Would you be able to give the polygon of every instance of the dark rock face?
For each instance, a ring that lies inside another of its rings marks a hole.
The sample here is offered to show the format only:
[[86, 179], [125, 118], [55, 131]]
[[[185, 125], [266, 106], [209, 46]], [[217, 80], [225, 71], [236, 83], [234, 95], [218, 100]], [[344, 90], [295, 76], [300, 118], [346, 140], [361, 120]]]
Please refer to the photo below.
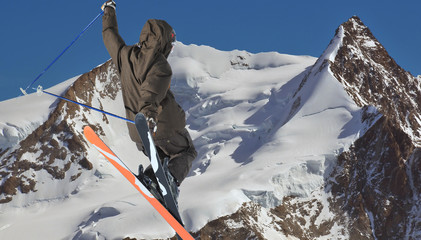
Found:
[[333, 179], [328, 183], [335, 200], [336, 208], [349, 214], [351, 229], [350, 236], [358, 237], [363, 233], [372, 235], [380, 239], [390, 239], [404, 237], [411, 228], [408, 224], [409, 218], [414, 204], [413, 199], [414, 190], [411, 186], [408, 173], [408, 163], [415, 161], [419, 163], [419, 159], [413, 158], [415, 148], [406, 134], [400, 129], [395, 127], [386, 117], [382, 117], [364, 136], [356, 141], [349, 151], [343, 153], [339, 156], [337, 165], [331, 175]]
[[421, 127], [421, 82], [416, 78], [399, 66], [372, 34], [370, 30], [364, 25], [358, 17], [354, 17], [340, 26], [344, 29], [344, 35], [342, 43], [334, 62], [330, 64], [330, 68], [336, 78], [343, 84], [346, 91], [354, 100], [360, 106], [371, 105], [376, 107], [379, 111], [408, 134], [416, 145], [421, 144], [421, 131], [419, 130]]
[[327, 188], [331, 189], [338, 210], [346, 212], [350, 217], [351, 237], [361, 237], [361, 233], [370, 234], [368, 238], [389, 239], [419, 238], [421, 229], [420, 219], [412, 216], [418, 213], [421, 206], [416, 200], [420, 197], [419, 166], [420, 123], [419, 119], [421, 98], [420, 81], [404, 70], [390, 57], [384, 48], [374, 37], [370, 31], [358, 17], [354, 17], [342, 25], [344, 35], [342, 45], [335, 59], [330, 68], [336, 78], [343, 84], [346, 91], [359, 106], [375, 106], [383, 116], [366, 134], [356, 141], [349, 151], [344, 152], [339, 156], [337, 165], [331, 175], [334, 180], [327, 183]]
[[[89, 124], [83, 113], [91, 111], [83, 108], [78, 105], [61, 100], [57, 100], [57, 104], [55, 108], [51, 113], [47, 121], [39, 127], [23, 140], [20, 143], [16, 148], [3, 153], [0, 164], [0, 203], [5, 203], [11, 201], [14, 195], [19, 191], [23, 193], [33, 192], [37, 191], [38, 183], [38, 174], [42, 171], [46, 171], [52, 179], [74, 181], [78, 179], [84, 170], [92, 170], [92, 164], [89, 160], [85, 158], [86, 144], [81, 133], [81, 129], [77, 129], [76, 125], [73, 119], [79, 119], [85, 125]], [[110, 61], [77, 78], [74, 83], [66, 92], [63, 96], [69, 99], [91, 105], [95, 96], [94, 92], [99, 93], [100, 97], [107, 96], [111, 98], [115, 98], [119, 88], [119, 82], [113, 66]]]

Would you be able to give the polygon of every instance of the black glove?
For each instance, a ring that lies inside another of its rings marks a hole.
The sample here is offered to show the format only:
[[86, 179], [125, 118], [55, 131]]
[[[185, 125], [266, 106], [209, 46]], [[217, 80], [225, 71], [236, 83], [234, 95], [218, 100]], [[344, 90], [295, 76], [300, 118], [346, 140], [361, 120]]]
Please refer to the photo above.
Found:
[[116, 9], [116, 3], [112, 0], [110, 0], [106, 2], [101, 6], [102, 11], [105, 11], [105, 8], [108, 7], [113, 7], [111, 8]]

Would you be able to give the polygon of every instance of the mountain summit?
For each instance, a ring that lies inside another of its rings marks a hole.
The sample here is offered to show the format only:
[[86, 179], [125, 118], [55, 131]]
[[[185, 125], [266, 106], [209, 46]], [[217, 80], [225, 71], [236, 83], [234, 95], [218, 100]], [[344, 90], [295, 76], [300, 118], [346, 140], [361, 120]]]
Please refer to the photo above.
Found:
[[374, 107], [382, 116], [369, 130], [368, 132], [354, 143], [350, 150], [339, 155], [338, 164], [332, 173], [332, 178], [328, 185], [336, 196], [335, 203], [350, 216], [351, 235], [355, 237], [364, 235], [368, 238], [387, 239], [401, 239], [410, 238], [417, 239], [421, 237], [421, 223], [420, 214], [421, 206], [418, 200], [420, 196], [421, 164], [420, 154], [421, 110], [419, 105], [421, 98], [420, 79], [413, 76], [401, 68], [374, 37], [370, 31], [356, 16], [341, 26], [343, 33], [342, 45], [330, 67], [335, 77], [343, 84], [344, 88], [357, 104], [362, 107]]
[[[191, 172], [182, 185], [179, 202], [180, 212], [188, 230], [201, 239], [414, 239], [421, 238], [421, 207], [419, 201], [421, 189], [421, 152], [420, 79], [413, 76], [398, 65], [358, 17], [353, 17], [338, 27], [331, 42], [319, 58], [286, 55], [273, 52], [254, 54], [243, 51], [224, 52], [205, 46], [178, 44], [169, 59], [173, 72], [171, 88], [186, 112], [188, 126], [198, 153]], [[37, 97], [33, 94], [0, 103], [0, 213], [0, 238], [27, 238], [37, 236], [54, 239], [160, 239], [175, 236], [172, 230], [147, 203], [82, 136], [83, 126], [90, 125], [131, 169], [136, 170], [139, 164], [148, 164], [147, 159], [130, 140], [125, 122], [48, 96]], [[71, 99], [119, 115], [124, 115], [119, 78], [114, 65], [108, 61], [90, 72], [69, 80], [49, 90]], [[17, 108], [21, 114], [13, 115], [11, 110]]]
[[354, 17], [339, 27], [343, 30], [342, 44], [331, 67], [334, 76], [341, 82], [348, 93], [359, 106], [364, 106], [371, 105], [376, 107], [381, 113], [389, 118], [407, 134], [416, 146], [420, 146], [421, 142], [421, 106], [418, 105], [421, 101], [421, 83], [419, 79], [413, 76], [399, 66], [372, 34], [368, 27], [365, 26], [358, 17]]

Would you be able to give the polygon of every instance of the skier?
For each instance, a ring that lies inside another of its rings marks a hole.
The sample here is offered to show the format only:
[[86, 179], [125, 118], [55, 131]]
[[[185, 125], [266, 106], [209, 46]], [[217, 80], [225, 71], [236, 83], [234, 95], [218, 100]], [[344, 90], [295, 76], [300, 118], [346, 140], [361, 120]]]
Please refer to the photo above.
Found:
[[[178, 197], [178, 188], [189, 172], [193, 161], [198, 156], [186, 127], [185, 113], [176, 101], [170, 87], [172, 71], [167, 59], [175, 44], [176, 38], [175, 33], [171, 26], [163, 20], [149, 19], [141, 31], [139, 42], [131, 46], [127, 46], [119, 34], [116, 16], [116, 2], [109, 0], [102, 5], [103, 14], [103, 41], [120, 75], [124, 105], [128, 119], [133, 120], [138, 112], [143, 113], [148, 121], [148, 126], [153, 136], [160, 158], [168, 161], [167, 175], [173, 196]], [[145, 152], [142, 143], [134, 124], [128, 123], [129, 135], [136, 144], [139, 150]], [[156, 189], [157, 185], [154, 173], [150, 166], [143, 173], [143, 167], [139, 166], [139, 174], [147, 178], [152, 187]]]

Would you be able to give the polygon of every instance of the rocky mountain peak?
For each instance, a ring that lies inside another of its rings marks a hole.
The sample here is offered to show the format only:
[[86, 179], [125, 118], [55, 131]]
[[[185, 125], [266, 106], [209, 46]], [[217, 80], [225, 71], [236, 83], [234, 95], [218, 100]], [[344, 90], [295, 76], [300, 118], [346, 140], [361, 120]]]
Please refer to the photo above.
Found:
[[413, 143], [417, 146], [421, 146], [421, 131], [419, 130], [421, 126], [421, 111], [420, 107], [417, 103], [421, 102], [421, 84], [420, 77], [416, 78], [399, 66], [386, 50], [373, 35], [370, 30], [358, 17], [354, 16], [340, 26], [343, 32], [342, 43], [333, 62], [331, 63], [330, 68], [336, 78], [343, 84], [345, 89], [359, 106], [371, 105], [376, 107], [383, 115], [387, 116], [412, 139]]
[[336, 208], [339, 214], [346, 214], [350, 216], [348, 223], [351, 237], [362, 239], [376, 239], [419, 238], [420, 206], [417, 200], [421, 191], [419, 186], [421, 159], [419, 153], [419, 148], [421, 144], [421, 126], [420, 105], [421, 99], [420, 78], [413, 76], [398, 65], [358, 17], [353, 17], [340, 26], [338, 31], [342, 32], [342, 41], [334, 61], [330, 62], [330, 69], [337, 80], [342, 83], [343, 87], [355, 102], [362, 107], [373, 106], [383, 115], [367, 132], [356, 141], [350, 149], [339, 155], [337, 164], [331, 174], [331, 180], [327, 180], [326, 189], [332, 190], [332, 208]]
[[[37, 128], [17, 145], [0, 153], [0, 190], [0, 204], [10, 202], [17, 193], [26, 193], [33, 192], [39, 194], [40, 198], [55, 197], [63, 197], [54, 195], [54, 190], [50, 188], [46, 194], [40, 185], [56, 182], [60, 182], [59, 187], [66, 193], [73, 192], [78, 185], [82, 174], [90, 174], [88, 170], [92, 169], [92, 164], [86, 157], [87, 148], [82, 136], [82, 125], [92, 125], [97, 131], [102, 132], [101, 127], [89, 122], [84, 114], [92, 114], [90, 110], [58, 99], [55, 107], [50, 114], [47, 121]], [[102, 109], [103, 105], [99, 99], [109, 98], [114, 99], [119, 88], [119, 83], [114, 65], [109, 61], [79, 77], [65, 93], [63, 97], [73, 100], [78, 100], [89, 105], [93, 105]], [[21, 203], [31, 202], [30, 197]], [[103, 115], [103, 121], [108, 122], [107, 118]]]

